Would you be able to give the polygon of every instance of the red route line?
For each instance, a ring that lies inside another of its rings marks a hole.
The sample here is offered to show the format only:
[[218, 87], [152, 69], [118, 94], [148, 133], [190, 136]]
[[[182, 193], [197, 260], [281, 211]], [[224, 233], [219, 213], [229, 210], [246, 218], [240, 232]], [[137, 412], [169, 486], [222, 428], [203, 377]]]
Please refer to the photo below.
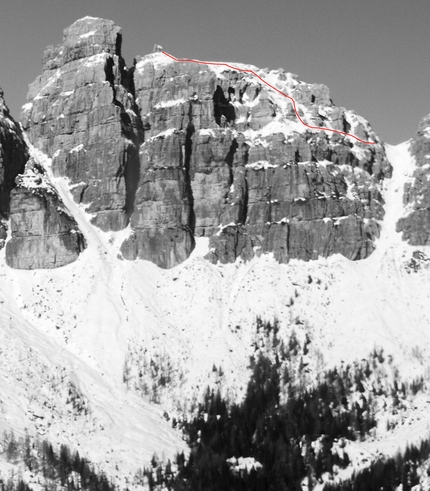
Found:
[[185, 58], [177, 58], [171, 55], [164, 51], [162, 51], [163, 54], [177, 62], [190, 62], [200, 64], [208, 65], [225, 66], [234, 70], [252, 74], [268, 86], [283, 96], [291, 100], [292, 102], [295, 113], [298, 119], [302, 124], [308, 128], [313, 129], [324, 131], [329, 131], [351, 137], [357, 140], [362, 143], [371, 145], [377, 142], [367, 141], [363, 140], [352, 134], [338, 130], [324, 127], [310, 125], [303, 121], [298, 112], [296, 106], [296, 102], [293, 97], [283, 92], [274, 86], [269, 83], [251, 69], [245, 69], [233, 66], [227, 63], [221, 62], [202, 61], [193, 59]]

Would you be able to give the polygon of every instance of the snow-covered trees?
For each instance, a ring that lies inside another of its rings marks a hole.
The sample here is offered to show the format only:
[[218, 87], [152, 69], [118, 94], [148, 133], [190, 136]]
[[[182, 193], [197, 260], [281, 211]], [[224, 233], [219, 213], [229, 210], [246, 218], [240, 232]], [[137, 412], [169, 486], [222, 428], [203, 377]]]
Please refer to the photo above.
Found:
[[[187, 460], [179, 455], [176, 462], [177, 470], [176, 475], [166, 472], [166, 468], [160, 463], [145, 471], [151, 490], [163, 486], [173, 490], [193, 489], [217, 490], [221, 489], [274, 490], [301, 489], [300, 484], [305, 478], [316, 479], [326, 472], [332, 472], [334, 466], [345, 467], [350, 463], [347, 454], [339, 455], [332, 444], [343, 437], [352, 440], [365, 435], [375, 424], [370, 399], [360, 399], [360, 404], [351, 402], [353, 393], [357, 389], [352, 371], [329, 371], [322, 375], [319, 383], [312, 387], [290, 383], [291, 377], [285, 377], [285, 356], [275, 356], [273, 360], [261, 353], [251, 362], [252, 372], [244, 401], [239, 404], [230, 404], [222, 398], [219, 392], [208, 389], [194, 419], [180, 423], [192, 452]], [[281, 403], [281, 385], [287, 379], [290, 384], [287, 401]], [[248, 459], [253, 465], [235, 467], [231, 465], [232, 457]], [[296, 339], [287, 344], [289, 351], [301, 350]], [[270, 332], [276, 332], [272, 325]], [[282, 345], [276, 341], [275, 346]]]

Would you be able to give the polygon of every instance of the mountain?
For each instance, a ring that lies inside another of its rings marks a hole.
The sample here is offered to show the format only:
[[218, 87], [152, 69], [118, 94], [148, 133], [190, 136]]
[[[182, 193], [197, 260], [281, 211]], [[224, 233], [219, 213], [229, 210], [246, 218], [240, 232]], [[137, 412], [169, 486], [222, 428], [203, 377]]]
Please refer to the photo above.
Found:
[[[111, 21], [85, 16], [64, 31], [63, 44], [45, 49], [42, 74], [31, 85], [19, 126], [11, 117], [0, 95], [1, 178], [0, 206], [2, 249], [0, 253], [0, 308], [1, 364], [0, 429], [5, 431], [0, 472], [4, 480], [21, 466], [23, 479], [35, 488], [44, 482], [40, 472], [31, 472], [18, 458], [6, 460], [12, 429], [17, 438], [47, 439], [58, 451], [63, 444], [87, 459], [123, 490], [142, 487], [139, 469], [148, 466], [155, 451], [159, 460], [175, 459], [176, 452], [190, 452], [177, 422], [192, 421], [210, 386], [229, 404], [247, 401], [256, 360], [265, 355], [279, 371], [293, 373], [293, 382], [286, 382], [278, 404], [288, 403], [288, 390], [309, 390], [335, 368], [351, 381], [349, 407], [372, 407], [375, 422], [357, 438], [343, 441], [350, 462], [343, 468], [311, 478], [321, 487], [333, 477], [347, 479], [353, 471], [427, 436], [428, 416], [429, 311], [428, 188], [430, 118], [424, 118], [415, 137], [397, 147], [384, 144], [366, 121], [353, 111], [334, 106], [326, 86], [301, 82], [295, 74], [231, 63], [235, 67], [251, 71], [295, 100], [300, 117], [310, 125], [341, 131], [312, 130], [298, 121], [292, 102], [250, 73], [223, 66], [176, 61], [160, 51], [137, 58], [129, 69], [121, 55], [122, 31]], [[321, 435], [312, 441], [316, 454], [323, 440]], [[421, 482], [427, 482], [423, 460]], [[330, 456], [338, 448], [331, 441]], [[360, 143], [354, 136], [375, 144]]]
[[[93, 214], [92, 223], [105, 231], [118, 231], [130, 227], [128, 236], [120, 247], [123, 257], [130, 260], [138, 258], [150, 260], [167, 269], [186, 260], [195, 246], [195, 238], [210, 238], [208, 260], [234, 263], [236, 258], [250, 259], [256, 254], [272, 252], [279, 261], [288, 262], [291, 258], [310, 259], [339, 252], [351, 259], [367, 257], [373, 249], [373, 240], [380, 234], [377, 222], [383, 215], [380, 182], [392, 172], [380, 142], [367, 146], [338, 133], [310, 131], [298, 121], [290, 100], [266, 86], [250, 74], [222, 67], [174, 61], [160, 51], [137, 59], [129, 70], [121, 56], [122, 37], [119, 28], [110, 21], [85, 18], [65, 29], [63, 45], [48, 48], [44, 54], [43, 73], [31, 86], [23, 114], [23, 126], [32, 144], [52, 159], [53, 175], [68, 177], [74, 200]], [[309, 123], [318, 126], [323, 124], [367, 138], [376, 137], [368, 123], [353, 112], [334, 106], [324, 85], [303, 83], [283, 70], [263, 71], [253, 67], [263, 79], [291, 94], [298, 102], [298, 110]]]

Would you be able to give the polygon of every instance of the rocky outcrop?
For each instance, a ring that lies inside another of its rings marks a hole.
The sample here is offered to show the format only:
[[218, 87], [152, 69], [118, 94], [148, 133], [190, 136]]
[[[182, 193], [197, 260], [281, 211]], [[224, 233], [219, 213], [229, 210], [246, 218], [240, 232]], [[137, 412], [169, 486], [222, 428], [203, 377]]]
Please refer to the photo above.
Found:
[[[313, 125], [322, 125], [343, 131], [349, 131], [361, 138], [376, 140], [377, 145], [367, 146], [343, 135], [308, 130], [300, 124], [288, 100], [249, 75], [231, 69], [184, 62], [176, 63], [160, 52], [139, 59], [134, 76], [137, 101], [146, 130], [147, 139], [141, 148], [141, 177], [131, 222], [134, 232], [123, 248], [126, 257], [150, 258], [147, 248], [139, 248], [149, 233], [157, 236], [157, 249], [167, 247], [168, 233], [164, 245], [158, 237], [175, 226], [182, 230], [181, 240], [188, 234], [188, 249], [180, 248], [186, 257], [192, 250], [192, 235], [210, 237], [210, 252], [207, 257], [211, 261], [232, 262], [239, 256], [246, 260], [263, 252], [272, 252], [279, 261], [286, 262], [292, 258], [308, 259], [340, 253], [351, 259], [365, 258], [372, 252], [374, 239], [379, 235], [378, 221], [384, 217], [379, 183], [392, 172], [382, 146], [366, 121], [350, 111], [334, 106], [324, 85], [300, 83], [296, 77], [281, 70], [266, 72], [251, 67], [271, 83], [296, 98], [301, 116]], [[160, 201], [160, 191], [165, 188], [169, 206], [152, 206]], [[177, 187], [172, 186], [172, 179], [177, 181]], [[135, 253], [130, 254], [131, 243]]]
[[[20, 269], [51, 268], [65, 265], [75, 260], [84, 247], [84, 240], [78, 229], [77, 225], [64, 206], [54, 188], [49, 181], [43, 168], [32, 159], [28, 160], [29, 152], [18, 124], [13, 121], [4, 102], [2, 90], [0, 93], [0, 216], [2, 220], [10, 219], [11, 237], [6, 244], [6, 261], [9, 266]], [[6, 228], [3, 220], [0, 232], [0, 243], [3, 247], [6, 236]]]
[[143, 147], [141, 155], [141, 172], [140, 183], [136, 194], [134, 211], [131, 216], [132, 235], [125, 241], [122, 247], [122, 253], [126, 259], [140, 258], [149, 260], [164, 268], [170, 268], [186, 260], [194, 246], [192, 215], [192, 200], [188, 174], [185, 164], [184, 146], [185, 138], [182, 132], [175, 131], [166, 135], [153, 139]]
[[87, 17], [76, 22], [64, 31], [63, 45], [55, 47], [48, 47], [43, 58], [43, 73], [30, 87], [28, 102], [23, 108], [22, 121], [32, 143], [53, 159], [52, 166], [55, 175], [67, 176], [70, 180], [75, 200], [85, 206], [88, 212], [94, 214], [93, 223], [104, 230], [120, 230], [127, 225], [134, 203], [134, 195], [139, 172], [139, 145], [143, 135], [140, 121], [135, 111], [132, 76], [133, 68], [128, 71], [121, 56], [121, 29], [111, 21]]
[[121, 31], [112, 21], [86, 17], [65, 30], [62, 46], [47, 48], [44, 57], [44, 73], [31, 85], [28, 103], [23, 110], [23, 122], [33, 144], [53, 158], [53, 173], [69, 177], [73, 196], [92, 216], [93, 223], [104, 230], [119, 230], [130, 224], [131, 233], [120, 248], [125, 259], [148, 259], [168, 269], [185, 260], [194, 248], [195, 237], [210, 237], [209, 261], [232, 262], [238, 257], [248, 259], [259, 253], [273, 253], [282, 263], [294, 258], [308, 259], [340, 253], [351, 259], [367, 258], [379, 233], [378, 221], [383, 215], [380, 182], [392, 172], [382, 146], [374, 132], [363, 118], [332, 103], [328, 88], [320, 84], [307, 84], [281, 69], [271, 71], [250, 67], [271, 84], [295, 98], [300, 116], [310, 124], [352, 133], [362, 139], [377, 141], [375, 145], [366, 146], [345, 135], [308, 129], [299, 122], [290, 100], [270, 88], [251, 74], [224, 67], [175, 61], [160, 52], [137, 58], [131, 69], [127, 69], [121, 55]]
[[[373, 239], [379, 236], [379, 226], [376, 219], [383, 217], [382, 198], [376, 190], [368, 191], [368, 196], [361, 198], [355, 183], [348, 186], [347, 179], [337, 166], [327, 161], [316, 163], [291, 163], [266, 169], [261, 166], [245, 169], [248, 189], [246, 219], [242, 223], [232, 222], [218, 231], [211, 239], [211, 251], [207, 257], [212, 261], [228, 262], [231, 258], [231, 252], [225, 252], [230, 248], [237, 251], [236, 255], [246, 260], [257, 254], [273, 252], [275, 258], [281, 262], [287, 262], [292, 258], [308, 260], [340, 253], [352, 260], [363, 259], [373, 251]], [[356, 169], [349, 178], [364, 179], [366, 189], [372, 188], [369, 177], [365, 171]], [[240, 241], [239, 235], [245, 235], [245, 240]], [[243, 251], [237, 244], [243, 244]], [[233, 183], [233, 193], [237, 185]]]
[[79, 254], [85, 247], [84, 239], [75, 221], [63, 204], [56, 191], [49, 181], [43, 168], [31, 158], [27, 164], [24, 174], [17, 176], [17, 185], [12, 191], [10, 204], [11, 238], [6, 245], [6, 261], [9, 266], [19, 269], [47, 269], [63, 266], [76, 260]]
[[15, 185], [15, 179], [18, 174], [23, 172], [28, 156], [28, 151], [19, 125], [13, 120], [5, 103], [2, 90], [0, 88], [0, 248], [3, 248], [6, 237], [6, 225], [5, 221], [9, 216], [9, 209], [10, 195], [11, 191]]
[[411, 152], [415, 159], [416, 167], [414, 172], [412, 181], [405, 184], [404, 195], [404, 204], [407, 211], [407, 215], [399, 220], [396, 227], [398, 232], [402, 232], [403, 239], [407, 241], [412, 245], [430, 245], [430, 114], [420, 122], [417, 135], [411, 142]]
[[120, 56], [121, 54], [121, 29], [111, 21], [99, 18], [87, 16], [79, 20], [64, 30], [63, 43], [56, 46], [48, 46], [45, 51], [43, 57], [43, 65], [44, 71], [61, 68], [66, 64], [73, 61], [91, 57], [98, 54], [109, 53]]

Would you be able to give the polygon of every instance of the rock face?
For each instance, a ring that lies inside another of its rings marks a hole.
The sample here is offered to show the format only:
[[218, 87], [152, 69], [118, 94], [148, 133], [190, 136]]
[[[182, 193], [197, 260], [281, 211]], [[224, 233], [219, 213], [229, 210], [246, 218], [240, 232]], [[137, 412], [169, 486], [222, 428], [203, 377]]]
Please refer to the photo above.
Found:
[[17, 186], [12, 190], [10, 205], [11, 231], [12, 236], [6, 245], [6, 261], [9, 266], [19, 269], [45, 269], [63, 266], [76, 260], [79, 254], [85, 247], [83, 236], [79, 233], [77, 224], [64, 206], [56, 191], [50, 183], [42, 167], [30, 158], [26, 166], [25, 173], [17, 177]]
[[132, 209], [139, 171], [139, 144], [143, 136], [140, 121], [135, 112], [133, 81], [132, 75], [133, 69], [127, 70], [121, 55], [121, 29], [111, 21], [87, 17], [76, 22], [64, 31], [63, 45], [55, 47], [48, 47], [43, 58], [43, 73], [30, 87], [28, 102], [24, 107], [21, 119], [32, 143], [53, 159], [53, 171], [55, 175], [67, 176], [71, 181], [75, 200], [86, 205], [87, 212], [94, 214], [93, 223], [104, 230], [120, 230], [126, 226]]
[[413, 181], [406, 184], [404, 191], [404, 205], [409, 212], [407, 216], [399, 220], [396, 227], [398, 232], [403, 232], [403, 239], [408, 241], [412, 245], [430, 245], [430, 114], [420, 122], [417, 135], [411, 142], [411, 153], [415, 158], [416, 164], [416, 168], [413, 175]]
[[43, 74], [32, 84], [22, 120], [32, 143], [53, 158], [54, 173], [69, 177], [74, 198], [93, 214], [93, 223], [104, 230], [119, 230], [130, 224], [132, 233], [120, 248], [125, 259], [148, 259], [165, 268], [173, 267], [186, 259], [194, 248], [196, 237], [210, 237], [208, 260], [226, 262], [270, 252], [282, 263], [294, 258], [308, 259], [340, 253], [351, 259], [366, 258], [371, 252], [383, 213], [380, 183], [391, 171], [382, 146], [367, 122], [353, 112], [334, 106], [325, 85], [300, 83], [297, 77], [282, 70], [265, 71], [250, 67], [271, 84], [295, 98], [300, 115], [308, 124], [333, 128], [377, 143], [367, 146], [341, 134], [308, 129], [299, 122], [290, 101], [250, 74], [224, 67], [175, 61], [159, 51], [138, 59], [129, 70], [121, 56], [121, 30], [111, 21], [86, 17], [64, 31], [63, 45], [45, 51]]
[[32, 159], [28, 160], [29, 152], [20, 128], [12, 119], [4, 102], [2, 90], [0, 92], [0, 246], [3, 247], [6, 237], [6, 229], [5, 220], [10, 218], [11, 230], [11, 238], [6, 244], [6, 261], [9, 266], [20, 269], [51, 268], [65, 265], [75, 260], [84, 246], [84, 239], [78, 231], [77, 224], [67, 211], [47, 177], [43, 168]]
[[28, 151], [19, 126], [11, 117], [8, 109], [5, 103], [2, 90], [0, 88], [0, 248], [3, 248], [6, 237], [6, 228], [5, 221], [9, 216], [9, 204], [11, 191], [15, 185], [15, 179], [18, 174], [23, 172], [28, 156]]
[[182, 256], [171, 254], [170, 266], [187, 256], [193, 247], [193, 235], [210, 237], [210, 252], [207, 257], [211, 261], [232, 262], [238, 257], [248, 259], [263, 252], [272, 252], [279, 261], [286, 262], [292, 258], [308, 259], [340, 253], [351, 259], [365, 258], [373, 251], [373, 239], [379, 235], [378, 220], [383, 218], [382, 198], [379, 191], [381, 180], [392, 172], [382, 147], [367, 122], [352, 112], [333, 106], [326, 86], [297, 82], [296, 77], [281, 70], [265, 72], [251, 66], [265, 79], [296, 99], [301, 116], [312, 125], [322, 125], [350, 132], [363, 139], [374, 139], [377, 145], [367, 146], [339, 134], [309, 131], [299, 123], [289, 101], [251, 76], [234, 70], [183, 62], [178, 64], [160, 52], [139, 59], [134, 74], [136, 98], [146, 132], [146, 140], [141, 147], [141, 175], [131, 222], [133, 233], [123, 246], [124, 256], [131, 259], [138, 257], [154, 259], [148, 249], [148, 237], [154, 237], [152, 244], [156, 251], [181, 251]]
[[177, 130], [164, 137], [160, 137], [149, 142], [143, 148], [141, 155], [141, 172], [140, 181], [135, 200], [135, 207], [131, 217], [131, 224], [133, 232], [130, 238], [126, 240], [122, 247], [123, 256], [127, 259], [133, 259], [137, 257], [151, 260], [161, 267], [169, 268], [178, 264], [187, 259], [194, 246], [192, 218], [192, 198], [188, 173], [185, 167], [184, 152], [185, 139], [183, 134]]

